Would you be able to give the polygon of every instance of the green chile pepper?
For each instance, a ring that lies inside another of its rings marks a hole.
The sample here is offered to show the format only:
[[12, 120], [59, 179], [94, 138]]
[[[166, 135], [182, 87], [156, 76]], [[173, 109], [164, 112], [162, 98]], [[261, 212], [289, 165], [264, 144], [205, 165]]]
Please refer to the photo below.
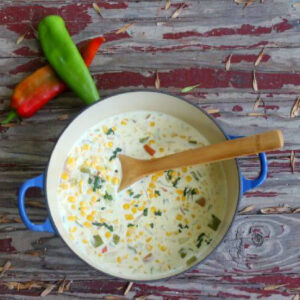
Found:
[[51, 15], [44, 18], [40, 23], [38, 29], [39, 37], [43, 51], [47, 59], [60, 78], [88, 105], [96, 101], [100, 98], [94, 81], [77, 48], [71, 38], [66, 28], [64, 21], [60, 16]]

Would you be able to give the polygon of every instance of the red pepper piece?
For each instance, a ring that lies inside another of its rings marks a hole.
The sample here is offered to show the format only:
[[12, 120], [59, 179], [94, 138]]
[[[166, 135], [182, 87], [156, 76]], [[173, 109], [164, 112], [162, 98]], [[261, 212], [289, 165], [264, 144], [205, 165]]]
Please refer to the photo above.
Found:
[[[10, 112], [6, 119], [2, 124], [8, 123], [17, 116], [25, 118], [30, 117], [53, 98], [64, 91], [68, 89], [65, 83], [62, 82], [50, 65], [46, 65], [30, 75], [17, 85], [13, 93], [11, 100], [11, 106], [14, 110]], [[80, 51], [87, 66], [89, 67], [99, 48], [105, 39], [101, 37], [88, 40], [86, 46]]]
[[104, 253], [106, 253], [108, 249], [107, 250], [107, 246], [105, 246], [102, 250], [101, 252]]
[[154, 155], [156, 151], [151, 147], [147, 144], [145, 144], [144, 147], [145, 151], [150, 155], [153, 156]]

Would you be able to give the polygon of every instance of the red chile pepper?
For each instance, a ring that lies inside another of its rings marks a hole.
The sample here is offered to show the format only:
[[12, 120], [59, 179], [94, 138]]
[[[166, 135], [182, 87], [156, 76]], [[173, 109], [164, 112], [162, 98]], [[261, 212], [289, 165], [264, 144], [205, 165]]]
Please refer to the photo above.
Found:
[[[68, 89], [67, 85], [58, 77], [50, 65], [47, 65], [39, 69], [19, 83], [16, 87], [11, 98], [11, 106], [13, 109], [2, 123], [2, 124], [6, 124], [18, 116], [24, 118], [30, 117], [57, 95]], [[101, 37], [97, 37], [88, 41], [85, 47], [80, 51], [84, 60], [85, 64], [89, 67], [99, 48], [105, 39]]]
[[147, 144], [146, 144], [142, 147], [144, 147], [144, 149], [149, 155], [153, 156], [154, 155], [156, 151], [151, 147]]

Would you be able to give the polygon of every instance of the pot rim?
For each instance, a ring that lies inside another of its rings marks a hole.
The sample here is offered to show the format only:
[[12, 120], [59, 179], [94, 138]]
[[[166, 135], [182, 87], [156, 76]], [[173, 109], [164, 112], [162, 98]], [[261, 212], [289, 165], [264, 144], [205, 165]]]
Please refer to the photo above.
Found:
[[205, 258], [188, 268], [176, 274], [162, 277], [158, 279], [140, 280], [135, 280], [129, 279], [125, 277], [114, 275], [101, 271], [97, 268], [89, 263], [72, 250], [64, 239], [59, 233], [56, 226], [53, 218], [52, 217], [48, 203], [47, 191], [47, 187], [48, 169], [50, 161], [58, 140], [59, 140], [65, 131], [73, 122], [77, 117], [83, 113], [88, 109], [96, 104], [100, 101], [109, 99], [109, 98], [123, 94], [129, 93], [140, 92], [146, 92], [163, 94], [177, 98], [193, 106], [208, 117], [218, 128], [227, 140], [230, 139], [223, 129], [214, 118], [203, 109], [199, 107], [195, 104], [181, 96], [171, 94], [171, 93], [161, 91], [154, 89], [133, 89], [128, 91], [114, 93], [102, 98], [88, 106], [83, 109], [72, 121], [68, 123], [58, 136], [57, 140], [50, 153], [46, 168], [45, 169], [44, 184], [44, 188], [46, 208], [48, 212], [48, 216], [55, 231], [57, 235], [61, 238], [64, 243], [72, 252], [78, 258], [94, 269], [103, 274], [110, 277], [127, 281], [139, 283], [155, 282], [163, 280], [167, 280], [178, 276], [182, 274], [190, 271], [196, 268], [200, 264], [204, 263], [220, 246], [230, 230], [232, 226], [236, 216], [240, 201], [242, 197], [242, 179], [240, 167], [237, 159], [235, 157], [235, 164], [237, 168], [237, 172], [239, 185], [238, 190], [239, 190], [237, 202], [232, 219], [229, 225], [227, 230], [220, 240], [219, 242]]

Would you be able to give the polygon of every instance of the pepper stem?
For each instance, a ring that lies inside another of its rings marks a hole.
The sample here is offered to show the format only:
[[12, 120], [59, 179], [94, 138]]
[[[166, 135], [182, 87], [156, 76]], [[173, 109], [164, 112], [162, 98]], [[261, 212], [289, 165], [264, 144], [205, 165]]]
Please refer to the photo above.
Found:
[[18, 117], [18, 115], [16, 111], [15, 110], [11, 110], [4, 121], [1, 122], [1, 125], [4, 125], [10, 122], [14, 119]]

